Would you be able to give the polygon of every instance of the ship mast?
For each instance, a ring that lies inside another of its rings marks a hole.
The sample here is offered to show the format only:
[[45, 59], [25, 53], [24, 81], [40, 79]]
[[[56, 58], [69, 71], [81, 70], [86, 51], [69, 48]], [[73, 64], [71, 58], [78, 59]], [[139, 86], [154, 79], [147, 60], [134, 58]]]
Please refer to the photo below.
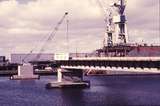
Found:
[[128, 43], [128, 37], [127, 33], [126, 18], [125, 13], [126, 1], [124, 0], [117, 0], [117, 2], [115, 2], [111, 5], [110, 9], [111, 8], [109, 12], [109, 15], [106, 20], [107, 21], [107, 25], [105, 37], [105, 42], [104, 46], [109, 46], [122, 45], [126, 45], [124, 44]]

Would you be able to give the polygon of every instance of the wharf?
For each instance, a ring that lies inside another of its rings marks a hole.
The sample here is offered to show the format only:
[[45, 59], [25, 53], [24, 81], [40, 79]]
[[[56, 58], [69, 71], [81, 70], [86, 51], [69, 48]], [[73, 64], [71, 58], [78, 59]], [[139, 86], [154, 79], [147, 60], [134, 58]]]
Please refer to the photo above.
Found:
[[0, 70], [0, 76], [4, 77], [5, 76], [10, 76], [15, 75], [19, 72], [16, 70]]

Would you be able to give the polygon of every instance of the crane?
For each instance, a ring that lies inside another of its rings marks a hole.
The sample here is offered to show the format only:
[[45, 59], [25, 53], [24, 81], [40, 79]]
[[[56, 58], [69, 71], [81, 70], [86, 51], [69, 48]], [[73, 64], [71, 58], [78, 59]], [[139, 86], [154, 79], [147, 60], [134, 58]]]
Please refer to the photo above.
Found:
[[105, 47], [107, 46], [111, 46], [119, 44], [126, 44], [128, 41], [128, 37], [126, 24], [125, 13], [124, 13], [126, 5], [127, 0], [115, 0], [113, 4], [111, 4], [109, 8], [105, 11], [100, 0], [96, 0], [98, 4], [101, 9], [102, 10], [105, 12], [102, 12], [108, 16], [105, 16], [105, 20], [106, 30], [103, 42], [103, 46]]
[[[68, 12], [65, 12], [65, 13], [58, 23], [56, 25], [54, 29], [51, 33], [43, 44], [42, 47], [41, 47], [39, 52], [36, 56], [34, 60], [37, 60], [41, 57], [42, 53], [43, 51], [44, 53], [45, 48], [47, 45], [49, 41], [51, 41], [56, 34], [59, 29], [60, 26], [63, 22], [65, 18], [68, 14]], [[25, 60], [28, 56], [32, 54], [35, 48], [33, 48], [22, 60], [22, 62], [25, 62]]]
[[100, 8], [102, 13], [105, 15], [106, 13], [104, 6], [103, 6], [101, 1], [100, 0], [96, 0], [98, 5], [99, 5]]
[[[111, 27], [112, 21], [111, 23], [112, 19], [112, 12], [111, 8], [104, 8], [103, 4], [101, 0], [96, 0], [96, 1], [98, 5], [101, 10], [101, 12], [102, 12], [104, 16], [104, 19], [105, 29], [107, 33], [111, 28], [110, 25]], [[109, 41], [107, 36], [109, 36], [105, 33], [103, 41], [103, 47], [105, 47], [106, 46], [108, 41], [110, 42], [110, 39]]]
[[68, 12], [65, 12], [65, 13], [61, 19], [57, 24], [55, 27], [53, 32], [51, 32], [51, 33], [47, 39], [42, 46], [40, 50], [35, 59], [36, 60], [38, 60], [42, 54], [42, 53], [44, 50], [48, 42], [51, 41], [56, 34], [56, 33], [58, 30], [60, 26], [64, 20], [65, 18], [68, 14]]

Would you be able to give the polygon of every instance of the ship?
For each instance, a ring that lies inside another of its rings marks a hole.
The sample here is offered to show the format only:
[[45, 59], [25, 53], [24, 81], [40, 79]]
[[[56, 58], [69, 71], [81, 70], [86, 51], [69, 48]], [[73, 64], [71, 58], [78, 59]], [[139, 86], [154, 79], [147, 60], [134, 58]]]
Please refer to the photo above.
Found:
[[144, 44], [132, 43], [132, 44], [129, 42], [127, 30], [127, 22], [125, 11], [127, 3], [126, 0], [118, 0], [111, 4], [108, 10], [108, 15], [106, 18], [105, 16], [106, 30], [103, 42], [103, 47], [99, 49], [96, 50], [96, 54], [99, 56], [122, 57], [130, 56], [137, 57], [155, 57], [160, 56], [160, 46], [158, 45], [150, 45]]

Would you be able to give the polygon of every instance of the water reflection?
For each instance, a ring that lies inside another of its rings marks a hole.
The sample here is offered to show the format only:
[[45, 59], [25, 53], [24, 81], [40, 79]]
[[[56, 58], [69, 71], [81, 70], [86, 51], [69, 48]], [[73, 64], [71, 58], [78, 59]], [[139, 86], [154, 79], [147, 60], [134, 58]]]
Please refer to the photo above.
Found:
[[83, 95], [84, 93], [83, 89], [75, 89], [67, 88], [69, 89], [64, 89], [60, 90], [63, 101], [66, 106], [84, 106], [85, 105], [84, 100], [85, 102], [84, 97]]
[[87, 89], [55, 89], [49, 90], [45, 89], [45, 84], [49, 82], [50, 78], [49, 79], [45, 78], [40, 80], [20, 80], [22, 81], [3, 79], [5, 80], [0, 81], [0, 103], [1, 105], [10, 106], [18, 106], [16, 105], [24, 106], [28, 106], [32, 105], [39, 106], [46, 106], [44, 105], [51, 106], [105, 106], [109, 105], [117, 106], [122, 105], [120, 106], [141, 105], [160, 105], [160, 100], [159, 102], [160, 94], [159, 96], [160, 86], [160, 76], [147, 76], [141, 77], [137, 76], [132, 76], [110, 77], [106, 76], [100, 77], [95, 77], [91, 76], [93, 77], [87, 77], [87, 79], [91, 80], [91, 88]]

